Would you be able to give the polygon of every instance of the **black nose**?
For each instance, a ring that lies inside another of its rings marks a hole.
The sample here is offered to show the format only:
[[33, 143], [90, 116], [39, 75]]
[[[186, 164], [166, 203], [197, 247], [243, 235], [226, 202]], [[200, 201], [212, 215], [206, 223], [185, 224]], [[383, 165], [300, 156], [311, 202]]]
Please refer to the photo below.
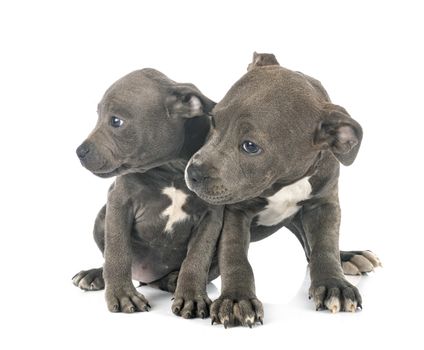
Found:
[[205, 180], [205, 179], [209, 177], [205, 175], [205, 171], [204, 170], [201, 166], [192, 164], [187, 168], [187, 174], [189, 178], [192, 182], [196, 182], [199, 183]]
[[77, 155], [80, 159], [83, 159], [89, 152], [90, 151], [89, 147], [85, 142], [78, 147], [76, 151]]

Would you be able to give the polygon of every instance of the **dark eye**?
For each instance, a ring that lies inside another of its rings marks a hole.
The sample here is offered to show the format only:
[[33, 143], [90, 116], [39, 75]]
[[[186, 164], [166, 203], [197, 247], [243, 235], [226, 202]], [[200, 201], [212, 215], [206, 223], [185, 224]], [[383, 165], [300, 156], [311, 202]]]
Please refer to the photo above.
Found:
[[244, 141], [242, 144], [242, 148], [246, 153], [251, 154], [256, 154], [260, 153], [261, 150], [259, 146], [254, 143], [250, 141]]
[[115, 116], [112, 116], [111, 119], [111, 126], [115, 128], [118, 128], [122, 126], [123, 124], [123, 120]]

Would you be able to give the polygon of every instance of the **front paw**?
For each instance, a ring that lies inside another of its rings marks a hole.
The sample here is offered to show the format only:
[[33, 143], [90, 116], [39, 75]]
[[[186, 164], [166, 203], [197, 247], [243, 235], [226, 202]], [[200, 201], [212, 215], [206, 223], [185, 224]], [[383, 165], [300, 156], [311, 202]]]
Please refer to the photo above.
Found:
[[106, 291], [105, 295], [108, 309], [112, 312], [118, 312], [131, 313], [136, 312], [149, 311], [150, 306], [146, 298], [142, 294], [138, 292], [133, 285], [124, 286], [118, 285], [120, 286], [114, 287], [106, 286]]
[[362, 299], [358, 289], [343, 278], [330, 278], [326, 279], [323, 279], [312, 282], [309, 292], [309, 299], [313, 298], [316, 306], [316, 311], [320, 310], [327, 309], [334, 313], [341, 311], [355, 312], [357, 308], [362, 308]]
[[180, 316], [186, 319], [197, 317], [202, 318], [208, 317], [209, 313], [209, 308], [212, 302], [207, 295], [203, 292], [198, 293], [194, 292], [185, 292], [183, 293], [176, 293], [172, 306], [172, 310], [175, 315]]
[[226, 329], [230, 325], [235, 325], [239, 324], [250, 327], [250, 328], [258, 322], [263, 324], [264, 312], [262, 303], [255, 297], [251, 298], [247, 297], [238, 297], [229, 295], [221, 296], [212, 303], [210, 312], [212, 325], [214, 322], [223, 324]]

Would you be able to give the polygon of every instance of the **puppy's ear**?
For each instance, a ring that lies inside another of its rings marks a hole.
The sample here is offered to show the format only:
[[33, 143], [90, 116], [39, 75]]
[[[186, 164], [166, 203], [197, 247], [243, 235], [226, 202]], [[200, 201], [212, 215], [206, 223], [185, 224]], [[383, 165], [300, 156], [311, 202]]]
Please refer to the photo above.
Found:
[[276, 58], [274, 54], [262, 53], [257, 53], [256, 50], [253, 54], [253, 58], [252, 62], [248, 65], [247, 70], [249, 71], [257, 67], [272, 65], [279, 65], [279, 63]]
[[363, 134], [360, 124], [350, 117], [344, 108], [333, 104], [328, 104], [323, 107], [321, 118], [314, 135], [314, 144], [321, 148], [330, 150], [334, 155], [342, 164], [347, 166], [353, 163], [359, 150]]
[[165, 102], [168, 112], [171, 117], [177, 117], [190, 118], [205, 115], [211, 112], [216, 103], [211, 100], [204, 95], [192, 84], [177, 84], [169, 88], [167, 97]]

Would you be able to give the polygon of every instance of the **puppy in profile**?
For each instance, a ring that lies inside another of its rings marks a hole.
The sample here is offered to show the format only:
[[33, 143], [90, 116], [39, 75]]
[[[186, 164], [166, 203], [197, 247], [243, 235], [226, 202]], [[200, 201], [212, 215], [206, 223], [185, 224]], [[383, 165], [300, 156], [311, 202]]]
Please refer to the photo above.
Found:
[[132, 279], [173, 292], [175, 297], [172, 309], [174, 313], [187, 318], [208, 316], [210, 302], [206, 292], [206, 284], [218, 276], [217, 262], [211, 265], [222, 224], [223, 207], [208, 204], [186, 188], [184, 180], [184, 170], [188, 160], [203, 144], [210, 128], [210, 119], [208, 115], [215, 103], [202, 94], [194, 85], [176, 83], [158, 71], [151, 69], [143, 69], [129, 74], [115, 82], [106, 92], [98, 106], [98, 120], [94, 129], [76, 151], [83, 166], [99, 177], [117, 177], [108, 194], [107, 203], [100, 211], [95, 222], [94, 238], [105, 259], [104, 267], [79, 272], [73, 279], [74, 284], [83, 290], [97, 290], [105, 288], [107, 306], [111, 312], [123, 312], [146, 311], [150, 306], [147, 300], [133, 285]]

